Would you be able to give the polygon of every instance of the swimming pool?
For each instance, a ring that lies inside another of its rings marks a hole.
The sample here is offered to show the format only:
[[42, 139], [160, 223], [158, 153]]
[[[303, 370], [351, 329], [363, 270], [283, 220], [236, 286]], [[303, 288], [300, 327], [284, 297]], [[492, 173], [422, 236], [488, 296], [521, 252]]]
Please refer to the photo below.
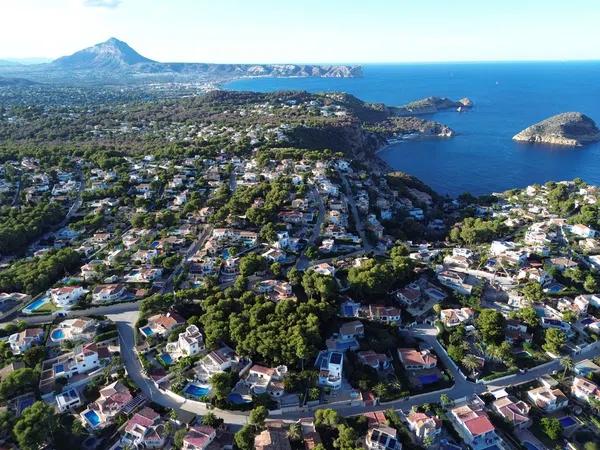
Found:
[[44, 296], [40, 298], [31, 303], [22, 310], [22, 312], [26, 314], [30, 314], [32, 313], [41, 307], [45, 304], [50, 300], [50, 296]]
[[527, 441], [524, 441], [523, 443], [524, 447], [528, 450], [539, 450], [535, 445]]
[[170, 365], [173, 364], [173, 361], [171, 356], [167, 353], [164, 353], [159, 356], [159, 357], [166, 365]]
[[568, 428], [573, 426], [577, 424], [576, 420], [573, 417], [569, 416], [565, 416], [561, 418], [559, 418], [559, 421], [563, 428]]
[[418, 377], [419, 382], [424, 385], [426, 384], [430, 384], [435, 383], [439, 381], [439, 378], [437, 374], [431, 374], [429, 375], [423, 375]]
[[100, 417], [95, 411], [89, 410], [84, 413], [85, 420], [90, 424], [92, 428], [96, 428], [100, 423]]
[[65, 335], [63, 330], [59, 329], [55, 329], [51, 332], [50, 337], [53, 342], [59, 342], [65, 339]]
[[246, 399], [236, 392], [233, 392], [228, 395], [227, 400], [236, 405], [240, 405], [249, 403], [252, 401], [251, 400]]
[[144, 335], [148, 337], [153, 335], [154, 333], [152, 329], [148, 326], [144, 326], [146, 327], [142, 327], [141, 330]]
[[188, 384], [184, 390], [184, 393], [189, 395], [193, 397], [200, 398], [208, 395], [210, 391], [210, 387], [204, 386], [200, 386], [193, 384]]

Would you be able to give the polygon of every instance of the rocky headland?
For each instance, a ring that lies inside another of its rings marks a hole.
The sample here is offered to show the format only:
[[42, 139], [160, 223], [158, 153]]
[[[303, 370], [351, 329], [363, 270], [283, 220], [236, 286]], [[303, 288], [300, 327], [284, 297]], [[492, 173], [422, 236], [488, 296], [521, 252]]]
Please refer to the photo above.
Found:
[[590, 143], [600, 141], [600, 130], [592, 119], [585, 115], [579, 112], [566, 112], [551, 117], [535, 124], [525, 129], [514, 136], [513, 140], [521, 142], [534, 143], [575, 147], [584, 145]]
[[463, 98], [457, 101], [442, 97], [431, 96], [426, 98], [414, 101], [396, 108], [395, 109], [396, 114], [402, 116], [409, 116], [430, 114], [434, 114], [440, 111], [451, 109], [461, 110], [473, 107], [473, 102], [468, 98]]

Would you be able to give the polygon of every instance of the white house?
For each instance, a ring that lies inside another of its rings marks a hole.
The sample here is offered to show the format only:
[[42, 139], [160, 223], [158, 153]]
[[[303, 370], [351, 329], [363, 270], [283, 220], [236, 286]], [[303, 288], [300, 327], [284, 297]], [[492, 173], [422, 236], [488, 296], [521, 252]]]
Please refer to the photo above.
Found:
[[54, 288], [50, 290], [51, 299], [56, 306], [60, 308], [68, 308], [76, 304], [78, 300], [88, 292], [80, 286], [63, 286], [65, 287]]
[[315, 366], [319, 369], [318, 384], [323, 387], [328, 387], [335, 390], [340, 389], [342, 385], [342, 379], [343, 361], [344, 357], [343, 353], [336, 351], [321, 351], [318, 355]]

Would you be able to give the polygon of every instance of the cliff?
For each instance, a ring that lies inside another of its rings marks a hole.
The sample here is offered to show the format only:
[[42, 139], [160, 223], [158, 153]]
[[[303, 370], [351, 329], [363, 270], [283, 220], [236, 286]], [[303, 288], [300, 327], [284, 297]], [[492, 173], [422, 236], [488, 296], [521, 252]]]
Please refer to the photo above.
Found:
[[550, 145], [573, 146], [579, 146], [593, 142], [600, 141], [600, 131], [592, 119], [582, 113], [576, 112], [569, 112], [559, 114], [544, 120], [529, 127], [514, 136], [513, 140], [521, 142], [550, 144]]

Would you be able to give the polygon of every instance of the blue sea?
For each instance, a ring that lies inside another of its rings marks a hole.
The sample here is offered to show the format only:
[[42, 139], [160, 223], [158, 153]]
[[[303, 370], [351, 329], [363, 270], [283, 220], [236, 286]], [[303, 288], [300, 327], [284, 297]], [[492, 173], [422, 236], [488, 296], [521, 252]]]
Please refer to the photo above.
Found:
[[464, 192], [484, 194], [551, 180], [564, 180], [579, 177], [592, 184], [600, 184], [600, 142], [581, 148], [562, 148], [516, 143], [511, 140], [512, 136], [533, 123], [561, 112], [578, 111], [587, 114], [600, 125], [600, 62], [537, 62], [533, 63], [468, 63], [434, 64], [364, 65], [364, 77], [354, 79], [284, 78], [262, 78], [237, 80], [226, 85], [228, 89], [257, 91], [304, 90], [312, 92], [341, 91], [350, 93], [364, 100], [397, 106], [427, 96], [445, 96], [456, 100], [466, 96], [474, 101], [474, 109], [464, 113], [449, 111], [436, 114], [432, 118], [448, 125], [458, 133], [452, 139], [408, 141], [391, 145], [378, 154], [394, 168], [417, 176], [440, 193], [454, 196]]

